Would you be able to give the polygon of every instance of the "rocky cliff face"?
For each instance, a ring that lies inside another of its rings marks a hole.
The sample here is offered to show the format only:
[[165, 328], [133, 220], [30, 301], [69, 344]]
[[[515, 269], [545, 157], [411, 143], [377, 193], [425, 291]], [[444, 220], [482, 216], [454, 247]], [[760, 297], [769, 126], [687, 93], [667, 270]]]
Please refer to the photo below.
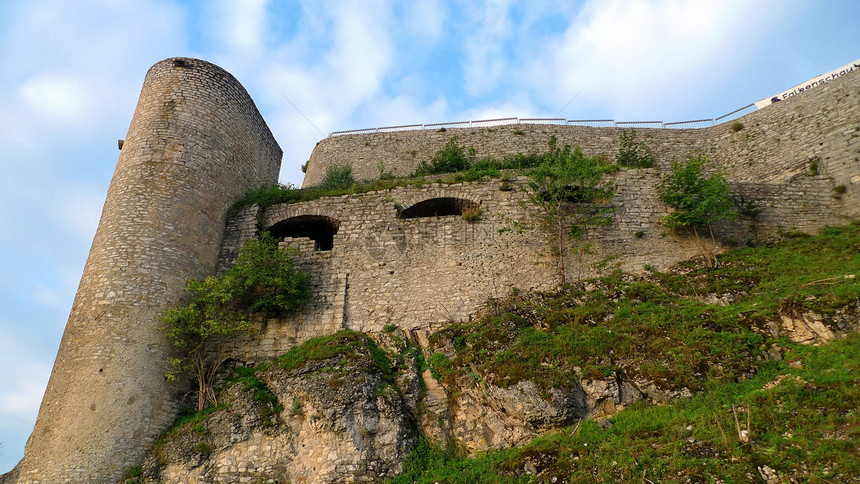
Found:
[[335, 345], [330, 357], [316, 355], [299, 362], [277, 363], [256, 371], [246, 369], [221, 392], [218, 406], [209, 414], [171, 429], [155, 447], [143, 466], [140, 480], [147, 482], [321, 482], [369, 481], [395, 474], [417, 438], [417, 426], [403, 394], [395, 384], [389, 366], [373, 359], [383, 355], [369, 339], [358, 333], [346, 332], [326, 341]]
[[[165, 432], [141, 467], [126, 482], [166, 483], [229, 482], [368, 482], [396, 475], [421, 433], [436, 442], [456, 442], [468, 453], [522, 446], [541, 435], [576, 425], [581, 419], [590, 418], [602, 422], [636, 401], [665, 404], [693, 395], [688, 388], [671, 389], [664, 383], [639, 376], [592, 379], [579, 376], [569, 385], [544, 388], [530, 380], [520, 380], [515, 385], [501, 386], [486, 382], [486, 375], [473, 372], [447, 379], [421, 364], [437, 347], [419, 345], [423, 337], [413, 338], [400, 330], [369, 336], [349, 331], [309, 342], [277, 361], [254, 369], [239, 367], [219, 395], [219, 405], [186, 421]], [[771, 321], [771, 331], [809, 343], [847, 334], [859, 327], [857, 302], [828, 315], [808, 311], [799, 315], [783, 308], [780, 323]]]
[[[596, 391], [587, 394], [582, 387], [552, 388], [545, 394], [533, 383], [525, 380], [508, 389], [492, 385], [465, 385], [461, 390], [443, 387], [420, 363], [426, 350], [401, 331], [376, 335], [379, 345], [360, 333], [342, 332], [324, 342], [329, 346], [345, 345], [348, 349], [323, 360], [313, 357], [287, 369], [278, 362], [243, 377], [236, 377], [219, 393], [219, 404], [214, 410], [183, 423], [168, 431], [153, 449], [133, 482], [337, 482], [370, 481], [395, 475], [421, 432], [441, 441], [457, 440], [469, 452], [522, 445], [546, 431], [565, 427], [590, 414], [598, 401], [619, 399], [621, 395], [608, 384], [591, 384]], [[386, 362], [373, 361], [383, 354]]]

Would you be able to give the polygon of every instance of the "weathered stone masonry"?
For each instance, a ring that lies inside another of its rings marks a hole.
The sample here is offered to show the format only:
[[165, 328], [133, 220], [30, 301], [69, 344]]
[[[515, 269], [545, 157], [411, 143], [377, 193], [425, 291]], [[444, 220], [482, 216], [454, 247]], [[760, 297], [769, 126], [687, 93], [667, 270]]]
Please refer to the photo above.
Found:
[[13, 482], [116, 482], [129, 467], [139, 463], [157, 435], [174, 419], [177, 409], [176, 388], [164, 380], [170, 345], [158, 328], [164, 309], [178, 303], [188, 278], [205, 276], [214, 272], [228, 209], [247, 189], [277, 181], [282, 152], [246, 91], [233, 76], [216, 66], [200, 60], [180, 58], [161, 61], [149, 70], [107, 194], [105, 205], [33, 433], [28, 442], [24, 458], [10, 475]]
[[[404, 188], [287, 205], [277, 205], [264, 210], [251, 206], [235, 216], [229, 238], [237, 246], [263, 228], [279, 235], [278, 227], [310, 218], [335, 221], [338, 227], [330, 250], [318, 250], [318, 244], [306, 237], [289, 237], [281, 244], [298, 249], [297, 263], [313, 275], [314, 302], [294, 318], [261, 321], [262, 334], [241, 344], [237, 358], [255, 362], [276, 356], [301, 341], [345, 328], [371, 332], [381, 332], [387, 324], [410, 330], [427, 331], [452, 321], [469, 320], [488, 298], [509, 294], [512, 289], [553, 289], [557, 283], [557, 273], [543, 234], [534, 228], [535, 221], [525, 209], [524, 177], [512, 182], [514, 190], [501, 190], [498, 181]], [[662, 234], [659, 218], [668, 212], [659, 208], [653, 186], [657, 179], [657, 170], [623, 170], [614, 179], [619, 191], [612, 203], [617, 209], [613, 225], [589, 234], [589, 241], [596, 244], [595, 253], [583, 257], [569, 256], [569, 276], [595, 275], [594, 263], [607, 255], [619, 255], [625, 270], [640, 270], [645, 263], [659, 268], [698, 253], [694, 241]], [[481, 219], [470, 223], [457, 214], [399, 219], [398, 206], [404, 215], [413, 207], [453, 200], [482, 209]], [[222, 268], [229, 266], [231, 251], [223, 251]]]
[[[322, 250], [308, 237], [289, 237], [281, 244], [298, 250], [297, 263], [313, 275], [313, 303], [293, 318], [261, 321], [262, 334], [239, 345], [237, 358], [256, 363], [276, 356], [302, 341], [346, 328], [370, 332], [382, 332], [387, 324], [411, 331], [426, 332], [452, 321], [470, 320], [488, 298], [509, 294], [514, 287], [523, 290], [550, 290], [558, 284], [555, 263], [526, 203], [525, 180], [522, 176], [512, 183], [514, 190], [500, 190], [498, 181], [480, 182], [397, 189], [259, 209], [252, 206], [234, 217], [245, 222], [234, 225], [230, 238], [236, 246], [262, 229], [278, 234], [277, 227], [311, 217], [321, 220], [333, 220], [339, 225], [330, 250]], [[612, 177], [618, 191], [610, 204], [615, 208], [612, 224], [587, 234], [595, 253], [582, 256], [575, 252], [567, 258], [568, 277], [586, 277], [598, 274], [595, 263], [611, 255], [623, 270], [637, 272], [647, 265], [659, 269], [699, 254], [700, 250], [694, 239], [669, 234], [659, 220], [669, 212], [659, 203], [654, 185], [660, 180], [658, 169], [624, 170]], [[723, 224], [718, 228], [723, 239], [735, 237], [741, 242], [752, 236], [766, 237], [779, 231], [779, 219], [767, 213], [797, 210], [794, 219], [805, 227], [822, 226], [824, 220], [838, 220], [830, 202], [837, 202], [827, 191], [827, 199], [808, 200], [808, 194], [819, 189], [815, 176], [787, 193], [782, 186], [765, 185], [741, 187], [773, 201], [758, 222], [741, 221]], [[399, 219], [397, 206], [405, 210], [423, 203], [454, 199], [481, 207], [481, 219], [470, 223], [457, 214]], [[230, 259], [224, 258], [222, 267], [228, 267]], [[518, 231], [517, 224], [527, 228]]]
[[[542, 235], [534, 230], [513, 231], [514, 222], [534, 225], [525, 204], [522, 178], [511, 192], [500, 190], [498, 181], [404, 188], [245, 211], [235, 219], [243, 221], [244, 230], [230, 230], [230, 242], [222, 251], [222, 264], [228, 264], [243, 239], [265, 230], [313, 219], [338, 227], [330, 250], [318, 250], [311, 238], [291, 237], [284, 243], [300, 250], [298, 261], [314, 275], [315, 304], [292, 321], [269, 320], [260, 339], [242, 344], [241, 357], [259, 359], [274, 356], [298, 342], [346, 327], [366, 331], [380, 331], [387, 325], [426, 330], [449, 321], [469, 319], [487, 298], [507, 294], [513, 289], [548, 289], [557, 277]], [[756, 220], [724, 223], [718, 227], [721, 239], [741, 243], [752, 237], [770, 238], [781, 230], [815, 230], [826, 224], [840, 224], [858, 218], [860, 177], [860, 76], [855, 75], [739, 119], [744, 128], [735, 132], [725, 125], [699, 130], [638, 130], [660, 161], [655, 169], [623, 170], [613, 177], [618, 191], [611, 203], [616, 209], [612, 225], [589, 234], [589, 241], [595, 244], [595, 254], [580, 258], [573, 254], [567, 262], [571, 277], [595, 275], [594, 262], [613, 255], [625, 270], [638, 271], [645, 265], [660, 268], [698, 253], [694, 241], [667, 234], [659, 219], [668, 212], [658, 199], [654, 188], [672, 160], [700, 152], [711, 156], [711, 168], [723, 169], [736, 191], [761, 203], [763, 211]], [[461, 146], [477, 146], [478, 156], [502, 156], [513, 153], [545, 150], [549, 135], [556, 135], [562, 143], [582, 145], [587, 153], [616, 153], [618, 129], [535, 125], [355, 135], [325, 139], [314, 151], [305, 182], [307, 186], [319, 181], [326, 166], [350, 160], [359, 178], [373, 178], [379, 174], [378, 161], [394, 173], [407, 174], [446, 143], [452, 134], [460, 137]], [[397, 213], [419, 204], [455, 199], [483, 209], [481, 220], [470, 224], [455, 214], [401, 220]]]
[[[692, 154], [702, 153], [710, 156], [714, 167], [724, 170], [733, 183], [794, 186], [799, 179], [802, 186], [812, 160], [818, 166], [818, 189], [802, 188], [814, 199], [820, 196], [830, 198], [834, 188], [844, 186], [843, 205], [839, 210], [840, 217], [855, 218], [860, 216], [860, 175], [858, 171], [860, 152], [860, 75], [854, 72], [736, 120], [744, 125], [741, 131], [732, 131], [730, 123], [699, 129], [636, 129], [637, 139], [645, 142], [656, 156], [661, 169], [667, 169], [673, 159], [683, 160]], [[428, 159], [454, 135], [461, 146], [475, 148], [477, 158], [492, 157], [500, 159], [507, 155], [545, 151], [550, 136], [557, 136], [560, 145], [580, 146], [588, 155], [604, 153], [612, 160], [618, 150], [618, 138], [621, 128], [597, 128], [574, 126], [524, 124], [483, 128], [449, 128], [443, 132], [432, 130], [358, 134], [329, 137], [319, 142], [310, 157], [303, 186], [312, 186], [321, 182], [328, 167], [334, 164], [350, 163], [357, 179], [374, 179], [378, 177], [380, 163], [389, 172], [399, 176], [411, 175], [421, 161]], [[786, 227], [794, 225], [789, 212], [782, 222]]]

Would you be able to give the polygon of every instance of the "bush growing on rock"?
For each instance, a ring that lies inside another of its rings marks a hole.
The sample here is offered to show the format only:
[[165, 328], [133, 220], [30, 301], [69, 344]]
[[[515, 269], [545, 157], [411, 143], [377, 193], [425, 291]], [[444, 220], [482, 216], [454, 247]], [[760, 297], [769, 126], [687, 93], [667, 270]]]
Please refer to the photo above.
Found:
[[270, 234], [264, 233], [260, 240], [250, 240], [241, 250], [237, 263], [220, 277], [210, 276], [203, 280], [195, 279], [189, 280], [186, 287], [191, 299], [186, 306], [169, 309], [162, 320], [162, 329], [176, 348], [177, 356], [170, 359], [172, 369], [166, 374], [170, 380], [183, 373], [189, 373], [198, 386], [198, 410], [202, 410], [208, 402], [215, 400], [212, 382], [220, 366], [226, 359], [227, 341], [239, 334], [251, 329], [248, 314], [256, 312], [283, 312], [293, 310], [306, 301], [309, 294], [307, 273], [295, 268], [289, 254], [279, 249]]

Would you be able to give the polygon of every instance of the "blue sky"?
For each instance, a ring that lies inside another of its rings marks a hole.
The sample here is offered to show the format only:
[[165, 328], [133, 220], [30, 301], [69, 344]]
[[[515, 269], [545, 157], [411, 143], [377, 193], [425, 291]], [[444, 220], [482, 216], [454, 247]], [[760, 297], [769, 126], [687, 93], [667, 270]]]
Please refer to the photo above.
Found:
[[653, 120], [676, 121], [716, 117], [860, 58], [860, 1], [699, 0], [584, 1], [498, 0], [456, 2], [440, 0], [368, 1], [3, 0], [0, 4], [0, 369], [0, 473], [9, 469], [19, 460], [34, 421], [98, 220], [118, 153], [115, 141], [125, 137], [146, 70], [155, 62], [171, 56], [192, 56], [212, 61], [234, 74], [249, 91], [285, 152], [281, 182], [301, 184], [300, 165], [307, 160], [315, 143], [332, 131], [379, 126], [509, 117], [613, 118], [619, 121]]

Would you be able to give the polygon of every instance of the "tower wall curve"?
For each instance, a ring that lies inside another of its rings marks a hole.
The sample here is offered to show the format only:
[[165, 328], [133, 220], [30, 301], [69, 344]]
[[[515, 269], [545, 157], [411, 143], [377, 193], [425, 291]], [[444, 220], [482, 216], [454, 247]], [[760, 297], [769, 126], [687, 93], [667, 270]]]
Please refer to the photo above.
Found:
[[165, 378], [171, 346], [158, 327], [165, 309], [180, 302], [187, 279], [214, 274], [229, 207], [248, 189], [277, 182], [282, 152], [248, 93], [232, 75], [212, 63], [190, 58], [169, 58], [154, 65], [148, 72], [110, 184], [102, 214], [33, 432], [27, 444], [24, 458], [14, 471], [18, 482], [116, 482], [129, 467], [139, 463], [160, 432], [174, 419], [178, 409], [177, 388]]

